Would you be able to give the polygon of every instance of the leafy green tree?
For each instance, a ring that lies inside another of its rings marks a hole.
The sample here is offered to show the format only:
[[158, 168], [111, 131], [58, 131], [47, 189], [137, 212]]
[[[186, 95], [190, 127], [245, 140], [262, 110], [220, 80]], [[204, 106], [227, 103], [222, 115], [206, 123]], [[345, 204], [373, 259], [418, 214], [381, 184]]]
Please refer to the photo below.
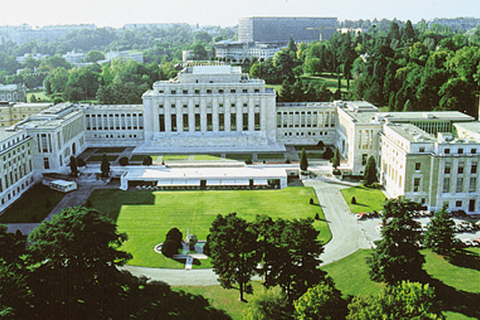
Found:
[[194, 45], [192, 51], [193, 49], [193, 60], [207, 60], [208, 58], [208, 54], [205, 48], [202, 44], [198, 43]]
[[450, 215], [444, 206], [440, 211], [436, 212], [430, 223], [424, 236], [424, 243], [425, 247], [430, 248], [437, 253], [449, 255], [453, 253], [457, 246], [457, 241], [455, 236], [455, 232], [454, 228], [455, 224]]
[[441, 311], [440, 306], [433, 289], [429, 284], [423, 284], [415, 282], [403, 281], [395, 286], [387, 286], [382, 293], [376, 296], [364, 297], [356, 296], [348, 306], [349, 312], [346, 318], [348, 320], [394, 320], [421, 319], [430, 320], [445, 319]]
[[45, 90], [47, 94], [61, 94], [64, 92], [66, 84], [68, 80], [69, 75], [67, 70], [62, 67], [58, 67], [60, 68], [56, 68], [49, 72], [43, 83]]
[[92, 50], [87, 53], [86, 58], [85, 60], [88, 62], [96, 62], [101, 60], [105, 60], [105, 56], [102, 52], [94, 50]]
[[302, 150], [300, 160], [300, 168], [302, 171], [306, 171], [308, 168], [308, 161], [305, 149], [303, 147]]
[[33, 319], [37, 314], [40, 318], [85, 319], [120, 318], [124, 317], [123, 310], [118, 307], [124, 304], [126, 293], [123, 287], [122, 274], [116, 267], [124, 265], [131, 258], [130, 254], [120, 250], [120, 246], [126, 241], [127, 235], [117, 231], [116, 225], [93, 209], [81, 208], [66, 208], [59, 215], [54, 215], [51, 221], [45, 221], [30, 234], [29, 238], [32, 243], [29, 249], [31, 273], [28, 277], [28, 285], [33, 294], [32, 303], [34, 307]]
[[142, 165], [148, 165], [146, 166], [152, 165], [153, 161], [153, 160], [151, 156], [145, 156], [145, 158], [143, 160]]
[[251, 224], [244, 220], [237, 217], [236, 213], [232, 213], [225, 216], [218, 215], [210, 228], [210, 232], [207, 238], [207, 251], [211, 258], [214, 272], [218, 275], [221, 286], [228, 289], [233, 287], [234, 284], [238, 284], [240, 301], [244, 301], [244, 291], [250, 291], [248, 283], [252, 277], [260, 257], [257, 252], [257, 237], [251, 228]]
[[335, 170], [340, 166], [340, 160], [341, 158], [339, 148], [336, 148], [332, 160], [332, 165]]
[[370, 156], [368, 159], [365, 169], [364, 173], [363, 182], [365, 186], [369, 186], [378, 181], [377, 177], [377, 173], [376, 162], [374, 156]]
[[106, 154], [104, 153], [102, 158], [101, 167], [101, 173], [102, 177], [108, 177], [110, 173], [110, 163]]
[[278, 287], [273, 287], [268, 289], [263, 288], [260, 290], [255, 292], [253, 296], [250, 300], [243, 316], [243, 320], [265, 320], [269, 319], [282, 320], [287, 320], [292, 319], [291, 314], [291, 307], [284, 292]]
[[421, 224], [413, 219], [413, 212], [420, 209], [420, 205], [403, 197], [396, 199], [389, 199], [384, 204], [384, 214], [382, 218], [382, 239], [375, 242], [376, 246], [372, 254], [367, 261], [370, 267], [370, 276], [373, 281], [383, 281], [389, 284], [395, 284], [405, 280], [413, 280], [422, 273], [422, 266], [425, 260], [419, 249], [421, 234], [419, 230]]
[[265, 286], [268, 287], [279, 285], [283, 290], [291, 302], [303, 294], [309, 288], [325, 279], [326, 273], [319, 269], [321, 261], [319, 257], [324, 250], [318, 239], [319, 232], [313, 226], [313, 219], [286, 220], [280, 219], [273, 221], [270, 217], [262, 216], [257, 216], [254, 226], [260, 243], [259, 247], [263, 256], [263, 260], [262, 267], [257, 271], [265, 280]]
[[319, 320], [327, 320], [344, 319], [346, 312], [346, 304], [342, 297], [341, 292], [337, 289], [335, 287], [332, 280], [328, 279], [329, 281], [324, 282], [310, 288], [300, 297], [294, 301], [294, 306], [295, 310], [294, 315], [295, 319], [300, 320], [308, 320], [312, 319]]

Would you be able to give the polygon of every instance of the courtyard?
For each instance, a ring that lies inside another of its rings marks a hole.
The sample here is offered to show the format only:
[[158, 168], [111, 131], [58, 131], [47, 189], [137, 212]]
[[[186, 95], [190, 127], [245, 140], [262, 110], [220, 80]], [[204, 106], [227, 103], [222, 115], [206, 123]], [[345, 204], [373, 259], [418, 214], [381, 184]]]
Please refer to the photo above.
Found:
[[[133, 255], [130, 265], [149, 267], [175, 268], [179, 269], [184, 268], [184, 264], [164, 257], [154, 251], [155, 246], [165, 240], [165, 235], [171, 228], [176, 227], [186, 236], [188, 229], [191, 234], [195, 234], [201, 240], [205, 240], [209, 232], [210, 225], [217, 215], [236, 212], [240, 217], [252, 222], [257, 215], [266, 215], [275, 219], [280, 218], [285, 219], [314, 218], [318, 212], [320, 219], [314, 222], [314, 226], [320, 231], [320, 240], [324, 244], [331, 240], [331, 234], [321, 208], [315, 199], [313, 206], [309, 203], [310, 198], [317, 199], [315, 192], [311, 187], [288, 187], [280, 190], [186, 191], [127, 191], [98, 189], [94, 191], [88, 199], [93, 207], [116, 222], [120, 231], [127, 233], [129, 239], [122, 248]], [[207, 268], [211, 267], [209, 260], [194, 261], [193, 268]]]

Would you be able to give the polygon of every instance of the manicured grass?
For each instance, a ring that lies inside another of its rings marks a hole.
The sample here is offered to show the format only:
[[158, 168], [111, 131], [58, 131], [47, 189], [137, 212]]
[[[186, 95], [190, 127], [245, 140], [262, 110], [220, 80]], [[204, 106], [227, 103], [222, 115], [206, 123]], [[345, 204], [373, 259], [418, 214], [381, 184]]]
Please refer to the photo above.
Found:
[[27, 102], [30, 102], [31, 96], [34, 95], [37, 99], [40, 98], [40, 101], [38, 102], [51, 102], [52, 99], [46, 95], [44, 91], [42, 90], [30, 90], [32, 91], [28, 91], [26, 96]]
[[95, 152], [96, 154], [111, 153], [121, 153], [127, 148], [123, 147], [113, 147], [109, 148], [98, 148]]
[[[307, 159], [323, 159], [323, 152], [318, 152], [320, 153], [307, 153]], [[301, 154], [298, 154], [299, 158], [301, 157]]]
[[[320, 239], [324, 244], [331, 239], [331, 234], [320, 207], [309, 204], [310, 198], [317, 198], [312, 187], [289, 187], [279, 190], [203, 191], [165, 191], [161, 192], [141, 191], [134, 191], [126, 192], [118, 190], [95, 190], [89, 198], [95, 208], [117, 222], [120, 231], [128, 233], [129, 239], [125, 244], [124, 249], [132, 254], [133, 258], [129, 263], [133, 265], [152, 267], [183, 268], [183, 264], [174, 261], [154, 252], [154, 246], [164, 241], [166, 233], [175, 226], [185, 235], [188, 227], [190, 232], [196, 234], [200, 240], [206, 239], [212, 222], [218, 214], [227, 214], [233, 212], [237, 212], [239, 216], [250, 221], [254, 221], [256, 214], [263, 214], [276, 218], [290, 219], [295, 218], [314, 218], [317, 212], [322, 220], [314, 222], [315, 227], [320, 231]], [[205, 268], [208, 263], [203, 260], [201, 264]]]
[[189, 160], [190, 155], [186, 154], [182, 154], [178, 155], [165, 155], [162, 157], [162, 161], [182, 160]]
[[252, 154], [226, 154], [226, 159], [240, 160], [244, 160], [253, 159]]
[[[302, 75], [301, 78], [306, 82], [312, 82], [316, 84], [320, 84], [325, 83], [327, 88], [331, 90], [334, 92], [336, 91], [338, 87], [338, 83], [337, 76], [336, 74], [330, 74], [324, 73], [326, 74], [316, 75]], [[342, 91], [346, 91], [347, 83], [347, 81], [341, 77], [341, 87]]]
[[221, 156], [217, 154], [200, 154], [198, 155], [194, 155], [194, 160], [199, 160], [204, 161], [204, 160], [208, 161], [213, 160], [221, 160]]
[[36, 184], [23, 194], [19, 200], [18, 200], [0, 216], [0, 223], [22, 223], [41, 222], [63, 198], [65, 194], [51, 189], [48, 187], [41, 184]]
[[[466, 254], [470, 257], [471, 265], [467, 265], [461, 266], [450, 263], [443, 257], [436, 254], [429, 250], [422, 250], [426, 260], [424, 265], [424, 269], [431, 278], [429, 282], [435, 287], [437, 297], [445, 303], [443, 307], [448, 320], [473, 319], [477, 319], [480, 315], [480, 304], [477, 303], [480, 296], [480, 248], [466, 250]], [[384, 284], [371, 281], [368, 274], [369, 269], [366, 260], [372, 250], [360, 250], [355, 253], [343, 259], [322, 267], [333, 279], [337, 287], [342, 293], [344, 297], [350, 296], [376, 294], [380, 291]]]
[[282, 153], [277, 153], [275, 154], [257, 154], [257, 159], [277, 160], [283, 160], [285, 159], [285, 155]]
[[[380, 189], [368, 188], [361, 186], [362, 187], [357, 187], [342, 189], [341, 192], [344, 198], [352, 213], [366, 212], [370, 212], [374, 210], [378, 211], [384, 208], [382, 205], [384, 202], [386, 197]], [[357, 203], [358, 204], [351, 204], [351, 200], [354, 195]]]
[[322, 151], [325, 149], [322, 147], [320, 147], [316, 145], [296, 145], [294, 146], [295, 150], [300, 151], [303, 149], [305, 149], [305, 151], [314, 150]]
[[[89, 161], [94, 161], [101, 162], [103, 159], [103, 154], [101, 155], [99, 154], [95, 154], [91, 156], [86, 160]], [[107, 160], [111, 162], [116, 161], [119, 156], [117, 155], [107, 155]]]
[[[228, 290], [223, 288], [219, 285], [215, 285], [213, 286], [174, 286], [171, 288], [175, 291], [184, 291], [191, 294], [200, 295], [208, 299], [210, 304], [217, 309], [223, 310], [234, 320], [239, 320], [243, 319], [243, 313], [246, 311], [247, 303], [239, 301], [239, 291], [236, 289], [232, 289]], [[252, 281], [252, 284], [254, 292], [261, 289], [262, 285], [260, 281]], [[245, 294], [245, 298], [247, 301], [253, 296], [249, 294]]]
[[[130, 158], [130, 162], [143, 162], [143, 161], [146, 156], [147, 155], [134, 155]], [[154, 161], [159, 157], [155, 155], [153, 155], [155, 156], [150, 155], [150, 156], [152, 159], [152, 161]]]

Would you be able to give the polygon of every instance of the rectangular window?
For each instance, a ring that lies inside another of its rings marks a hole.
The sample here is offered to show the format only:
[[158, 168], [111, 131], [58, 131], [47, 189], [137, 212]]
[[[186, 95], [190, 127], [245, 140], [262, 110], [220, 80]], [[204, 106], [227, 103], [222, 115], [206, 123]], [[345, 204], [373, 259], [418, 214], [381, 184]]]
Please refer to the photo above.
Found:
[[470, 179], [469, 188], [469, 192], [476, 192], [476, 177], [471, 177]]
[[236, 93], [236, 90], [235, 89], [231, 89], [230, 92], [231, 93]]
[[414, 178], [414, 183], [413, 190], [414, 192], [418, 192], [420, 189], [420, 178]]
[[463, 163], [459, 163], [458, 165], [458, 169], [457, 173], [459, 174], [463, 174], [464, 172], [464, 165]]
[[248, 131], [248, 113], [244, 113], [242, 117], [243, 132], [244, 131]]
[[260, 113], [255, 113], [254, 116], [254, 120], [255, 124], [254, 125], [255, 131], [259, 131], [261, 130], [260, 117]]
[[233, 113], [231, 115], [230, 123], [231, 127], [231, 131], [236, 131], [237, 127], [236, 122], [236, 115], [237, 114]]
[[415, 163], [415, 170], [418, 171], [421, 169], [421, 163]]
[[476, 174], [477, 172], [477, 162], [473, 162], [471, 166], [471, 172], [472, 174]]
[[362, 165], [366, 165], [368, 156], [368, 154], [362, 154]]
[[224, 131], [225, 129], [225, 115], [223, 114], [218, 114], [219, 127], [219, 131]]
[[160, 115], [159, 116], [159, 131], [161, 132], [165, 132], [165, 118], [163, 114], [162, 114]]
[[189, 117], [188, 119], [188, 114], [183, 114], [183, 131], [188, 131], [189, 129], [189, 122], [188, 124]]
[[464, 192], [463, 191], [463, 178], [457, 178], [456, 191], [458, 193]]
[[176, 105], [175, 104], [171, 104], [171, 108], [174, 108], [172, 109], [176, 108]]
[[183, 90], [183, 94], [188, 94], [188, 90]]
[[476, 154], [477, 153], [477, 149], [476, 148], [472, 148], [471, 151], [472, 154]]
[[455, 206], [458, 207], [462, 207], [462, 201], [459, 200], [455, 202]]
[[176, 114], [172, 114], [171, 117], [171, 130], [172, 132], [176, 132], [177, 130], [177, 119]]
[[195, 92], [195, 94], [200, 94], [200, 90], [196, 89]]
[[223, 89], [219, 89], [218, 92], [219, 94], [223, 94], [224, 92], [224, 90]]
[[425, 147], [420, 147], [419, 150], [419, 152], [425, 152]]
[[49, 158], [45, 158], [43, 159], [44, 165], [44, 169], [48, 170], [49, 168], [50, 170]]
[[448, 148], [445, 149], [445, 154], [450, 154], [450, 149]]
[[449, 163], [445, 163], [444, 174], [450, 174], [451, 170], [451, 164]]
[[195, 131], [201, 131], [201, 127], [200, 114], [195, 114]]
[[213, 124], [212, 115], [213, 114], [209, 113], [205, 116], [207, 116], [207, 131], [213, 131]]
[[458, 150], [458, 154], [463, 154], [464, 150], [463, 148], [459, 148]]

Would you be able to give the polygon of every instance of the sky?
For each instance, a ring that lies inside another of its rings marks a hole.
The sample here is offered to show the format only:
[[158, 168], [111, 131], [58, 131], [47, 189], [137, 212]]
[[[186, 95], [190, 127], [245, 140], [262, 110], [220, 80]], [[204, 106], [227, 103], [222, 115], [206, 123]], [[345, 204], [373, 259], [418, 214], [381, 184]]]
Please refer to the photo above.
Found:
[[0, 25], [18, 25], [26, 23], [33, 27], [49, 25], [82, 24], [94, 24], [100, 27], [108, 26], [119, 28], [130, 23], [162, 23], [183, 22], [191, 24], [207, 25], [234, 26], [238, 24], [238, 19], [242, 17], [259, 16], [337, 17], [341, 21], [346, 20], [396, 18], [403, 21], [410, 20], [415, 23], [422, 19], [429, 20], [433, 18], [480, 17], [480, 0], [0, 0]]

